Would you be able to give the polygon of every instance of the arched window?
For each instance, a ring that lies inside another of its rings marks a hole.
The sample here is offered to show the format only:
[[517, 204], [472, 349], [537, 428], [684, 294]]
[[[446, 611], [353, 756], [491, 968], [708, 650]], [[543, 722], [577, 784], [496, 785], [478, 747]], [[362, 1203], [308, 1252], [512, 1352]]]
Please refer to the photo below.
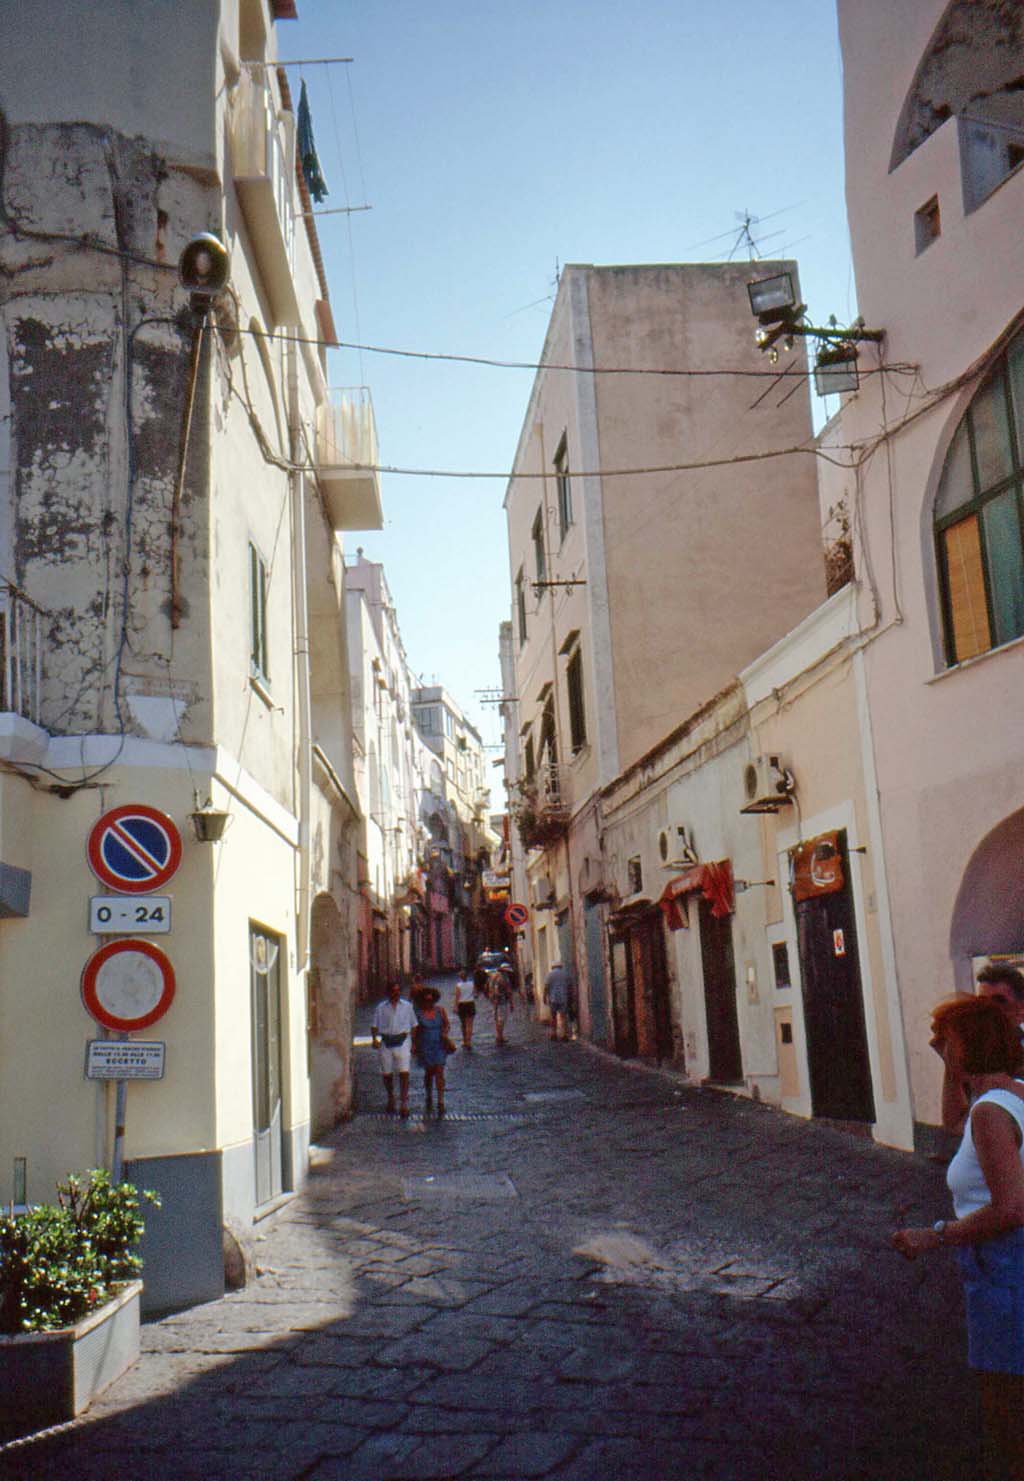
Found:
[[974, 397], [950, 444], [936, 497], [934, 515], [948, 664], [956, 664], [1024, 634], [1024, 334], [1017, 337]]

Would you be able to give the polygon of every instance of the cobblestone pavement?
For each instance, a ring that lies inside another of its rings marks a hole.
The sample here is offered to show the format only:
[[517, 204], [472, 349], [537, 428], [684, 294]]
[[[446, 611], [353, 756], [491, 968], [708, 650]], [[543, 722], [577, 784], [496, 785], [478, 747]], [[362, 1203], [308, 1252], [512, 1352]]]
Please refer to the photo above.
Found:
[[957, 1280], [945, 1257], [908, 1265], [885, 1248], [897, 1211], [930, 1221], [947, 1207], [941, 1168], [833, 1129], [613, 1061], [581, 1044], [552, 1044], [541, 1026], [514, 1015], [509, 1047], [498, 1049], [483, 1010], [474, 1051], [451, 1062], [448, 1118], [426, 1122], [417, 1079], [411, 1120], [388, 1119], [371, 1050], [357, 1047], [360, 1114], [322, 1147], [308, 1191], [259, 1228], [259, 1279], [224, 1300], [145, 1324], [142, 1360], [95, 1405], [84, 1423], [0, 1452], [0, 1476], [24, 1478], [309, 1478], [313, 1481], [458, 1477], [617, 1481], [621, 1478], [838, 1478], [940, 1478], [979, 1474]]

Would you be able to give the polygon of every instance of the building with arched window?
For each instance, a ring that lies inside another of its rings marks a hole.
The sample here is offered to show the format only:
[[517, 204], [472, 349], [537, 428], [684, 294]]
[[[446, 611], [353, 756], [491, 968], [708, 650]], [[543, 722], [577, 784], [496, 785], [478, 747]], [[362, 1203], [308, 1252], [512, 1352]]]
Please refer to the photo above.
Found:
[[883, 346], [860, 349], [861, 387], [844, 398], [837, 441], [848, 446], [862, 708], [873, 744], [883, 857], [875, 860], [879, 907], [892, 913], [884, 964], [901, 999], [912, 1114], [919, 1135], [939, 1122], [940, 1072], [928, 1042], [929, 1010], [953, 989], [970, 990], [980, 959], [1024, 952], [1024, 765], [1024, 349], [1020, 230], [1024, 199], [1024, 97], [1016, 80], [1024, 41], [1024, 17], [1017, 7], [963, 0], [840, 0], [838, 8], [844, 62], [847, 196], [859, 308], [868, 326], [886, 331]]

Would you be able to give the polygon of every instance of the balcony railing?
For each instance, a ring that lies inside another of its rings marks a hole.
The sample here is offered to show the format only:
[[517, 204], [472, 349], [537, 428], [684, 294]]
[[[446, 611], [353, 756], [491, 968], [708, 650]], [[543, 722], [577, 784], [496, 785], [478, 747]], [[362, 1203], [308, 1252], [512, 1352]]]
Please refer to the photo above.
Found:
[[43, 635], [44, 612], [12, 584], [0, 579], [0, 713], [13, 712], [38, 725], [42, 684]]
[[295, 121], [290, 111], [278, 110], [267, 69], [244, 67], [232, 94], [230, 124], [232, 166], [236, 187], [275, 323], [295, 326], [298, 322], [298, 307], [294, 279], [295, 201]]
[[537, 769], [532, 778], [519, 784], [520, 799], [511, 803], [510, 810], [518, 826], [524, 849], [545, 848], [554, 844], [566, 834], [571, 817], [571, 771], [557, 763], [547, 763]]
[[371, 530], [384, 528], [379, 484], [377, 435], [371, 396], [367, 387], [333, 389], [328, 400], [318, 408], [316, 446], [317, 473], [334, 530]]

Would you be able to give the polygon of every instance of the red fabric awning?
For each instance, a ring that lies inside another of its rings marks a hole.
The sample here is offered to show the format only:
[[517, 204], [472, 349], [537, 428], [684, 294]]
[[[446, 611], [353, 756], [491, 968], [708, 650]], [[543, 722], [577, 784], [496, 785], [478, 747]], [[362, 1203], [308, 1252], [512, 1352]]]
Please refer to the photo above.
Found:
[[720, 861], [695, 865], [669, 881], [658, 902], [666, 917], [666, 922], [671, 930], [688, 927], [684, 906], [687, 895], [700, 892], [708, 902], [713, 916], [723, 918], [734, 911], [733, 875], [730, 859]]

